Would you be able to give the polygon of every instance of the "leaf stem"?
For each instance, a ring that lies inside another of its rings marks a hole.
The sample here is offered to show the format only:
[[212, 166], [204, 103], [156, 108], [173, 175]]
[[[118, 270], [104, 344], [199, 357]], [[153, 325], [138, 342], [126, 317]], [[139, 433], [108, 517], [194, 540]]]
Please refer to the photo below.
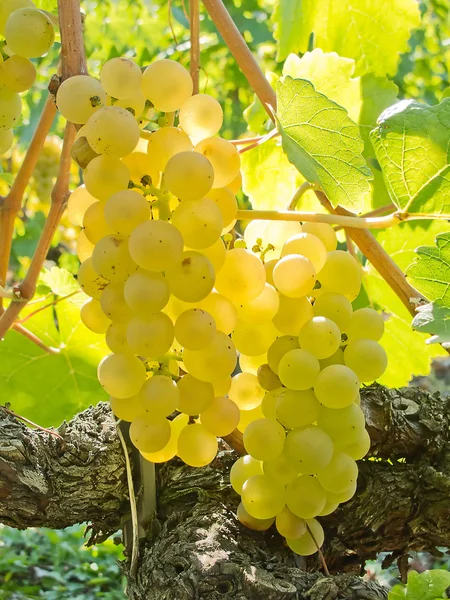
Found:
[[315, 185], [305, 181], [298, 188], [294, 194], [286, 210], [294, 211], [296, 208], [300, 199], [304, 194], [307, 191], [315, 188]]
[[16, 321], [16, 323], [24, 323], [37, 314], [42, 311], [57, 304], [58, 303], [67, 299], [81, 292], [81, 290], [78, 290], [64, 296], [57, 298], [51, 302], [31, 312], [21, 319]]
[[279, 132], [275, 128], [265, 135], [261, 137], [256, 141], [253, 143], [246, 146], [245, 146], [238, 151], [240, 155], [241, 154], [261, 145], [269, 140], [274, 137], [278, 136]]
[[193, 82], [193, 94], [199, 94], [199, 82], [200, 60], [200, 32], [199, 9], [199, 0], [189, 0], [189, 12], [190, 34], [190, 72]]
[[37, 429], [55, 437], [59, 439], [64, 443], [66, 442], [63, 437], [56, 432], [52, 430], [43, 427], [16, 413], [10, 409], [3, 406], [1, 408], [7, 413], [12, 416], [20, 420]]
[[40, 338], [17, 322], [15, 322], [11, 328], [21, 334], [47, 353], [52, 354], [60, 354], [60, 349], [52, 347], [47, 346]]

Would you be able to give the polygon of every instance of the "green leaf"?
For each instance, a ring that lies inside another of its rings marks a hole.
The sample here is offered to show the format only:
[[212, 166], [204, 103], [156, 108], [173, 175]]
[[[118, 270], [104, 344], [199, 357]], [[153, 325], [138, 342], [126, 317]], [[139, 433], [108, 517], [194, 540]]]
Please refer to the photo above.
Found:
[[431, 303], [418, 307], [416, 315], [413, 320], [412, 325], [415, 330], [434, 335], [426, 340], [428, 344], [446, 344], [450, 343], [450, 308], [436, 303]]
[[414, 263], [409, 266], [407, 270], [407, 276], [411, 282], [411, 284], [427, 297], [430, 301], [439, 301], [444, 306], [450, 308], [450, 231], [437, 236], [435, 242], [435, 246], [421, 246], [416, 249], [417, 258]]
[[2, 172], [1, 174], [0, 172], [0, 179], [5, 181], [8, 185], [12, 185], [12, 184], [14, 180], [14, 176], [10, 173], [6, 173]]
[[418, 3], [413, 0], [391, 0], [387, 3], [370, 0], [294, 0], [278, 0], [273, 19], [278, 49], [278, 60], [283, 60], [291, 53], [305, 53], [309, 48], [310, 34], [314, 32], [314, 45], [321, 48], [326, 52], [335, 52], [356, 61], [356, 75], [371, 73], [382, 76], [395, 74], [401, 53], [407, 50], [411, 29], [419, 25], [419, 16]]
[[44, 270], [39, 279], [39, 283], [47, 286], [56, 296], [65, 296], [74, 292], [80, 291], [79, 285], [72, 274], [67, 270], [56, 267], [52, 267], [49, 269], [44, 269]]
[[383, 174], [393, 203], [401, 210], [413, 213], [430, 213], [450, 216], [450, 171], [449, 156], [450, 134], [450, 99], [445, 99], [439, 104], [432, 107], [412, 101], [402, 101], [384, 112], [380, 117], [378, 127], [372, 131], [371, 136], [377, 158], [382, 168]]
[[[90, 405], [106, 399], [105, 394], [97, 380], [96, 374], [97, 364], [108, 351], [101, 336], [90, 332], [80, 321], [79, 308], [66, 300], [35, 314], [25, 325], [47, 345], [59, 349], [59, 354], [49, 354], [15, 331], [9, 331], [0, 347], [0, 382], [3, 400], [10, 402], [14, 411], [43, 426], [56, 426]], [[23, 315], [45, 304], [45, 300], [26, 308]]]
[[289, 76], [277, 83], [278, 111], [277, 116], [284, 150], [289, 159], [309, 182], [319, 184], [334, 206], [341, 205], [358, 213], [364, 202], [364, 196], [369, 193], [369, 180], [371, 173], [362, 156], [363, 144], [357, 126], [349, 117], [345, 109], [315, 90], [310, 82], [300, 79], [293, 79]]
[[407, 596], [407, 589], [405, 585], [401, 584], [397, 584], [390, 590], [388, 596], [388, 600], [404, 600]]
[[420, 574], [414, 571], [410, 571], [408, 577], [406, 598], [409, 600], [433, 600], [437, 597], [443, 597], [443, 594], [450, 585], [450, 572], [442, 569], [428, 570]]

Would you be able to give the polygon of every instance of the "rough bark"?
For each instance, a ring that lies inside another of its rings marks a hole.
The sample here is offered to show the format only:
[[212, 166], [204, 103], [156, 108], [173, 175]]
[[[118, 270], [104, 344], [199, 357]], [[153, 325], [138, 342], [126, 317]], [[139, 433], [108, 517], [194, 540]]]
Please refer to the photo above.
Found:
[[[324, 578], [316, 572], [320, 567], [316, 558], [302, 561], [288, 553], [277, 533], [254, 534], [241, 527], [234, 517], [238, 499], [228, 484], [228, 470], [235, 457], [232, 451], [223, 451], [211, 465], [203, 469], [191, 469], [174, 460], [158, 469], [158, 515], [148, 526], [148, 535], [142, 542], [137, 578], [129, 578], [129, 594], [131, 599], [246, 598], [383, 598], [385, 592], [352, 575]], [[382, 551], [390, 551], [396, 556], [413, 549], [436, 552], [436, 546], [450, 546], [450, 450], [449, 437], [450, 401], [414, 388], [387, 390], [379, 386], [371, 386], [362, 391], [362, 405], [373, 442], [371, 452], [374, 460], [361, 461], [358, 491], [354, 499], [323, 520], [327, 533], [324, 551], [332, 571], [359, 571], [362, 562]], [[73, 523], [89, 521], [92, 525], [93, 539], [98, 540], [119, 528], [128, 511], [124, 461], [107, 405], [102, 404], [83, 412], [58, 429], [66, 444], [41, 432], [31, 430], [0, 410], [0, 521], [19, 528], [34, 526], [64, 527]]]

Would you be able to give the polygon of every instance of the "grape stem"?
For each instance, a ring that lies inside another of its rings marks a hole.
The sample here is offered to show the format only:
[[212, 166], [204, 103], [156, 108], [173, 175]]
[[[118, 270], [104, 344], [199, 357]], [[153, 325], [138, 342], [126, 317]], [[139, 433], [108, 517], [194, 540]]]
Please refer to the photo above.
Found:
[[292, 198], [288, 205], [287, 210], [296, 210], [299, 201], [306, 191], [311, 190], [317, 189], [317, 186], [306, 181], [299, 186], [292, 197]]
[[246, 146], [238, 151], [240, 155], [241, 154], [250, 150], [258, 146], [259, 146], [273, 138], [279, 135], [279, 132], [275, 129], [273, 129], [267, 134], [263, 136], [252, 144]]
[[316, 547], [323, 567], [324, 572], [327, 577], [331, 577], [323, 554], [311, 529], [307, 523], [306, 524], [306, 528]]
[[199, 82], [200, 60], [200, 33], [199, 10], [199, 0], [189, 0], [189, 12], [190, 34], [190, 72], [193, 82], [193, 94], [199, 94]]
[[60, 354], [60, 349], [48, 346], [37, 336], [19, 323], [15, 322], [12, 326], [12, 329], [19, 333], [25, 337], [40, 348], [46, 352], [50, 354]]

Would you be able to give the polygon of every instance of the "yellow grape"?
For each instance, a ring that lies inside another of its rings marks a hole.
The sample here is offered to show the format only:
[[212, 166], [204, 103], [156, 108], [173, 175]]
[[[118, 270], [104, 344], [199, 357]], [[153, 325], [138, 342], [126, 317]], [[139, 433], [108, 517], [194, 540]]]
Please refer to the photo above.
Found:
[[358, 394], [360, 382], [356, 374], [347, 366], [335, 364], [325, 367], [320, 373], [315, 384], [314, 389], [317, 398], [323, 405], [332, 408], [343, 408], [353, 402]]
[[303, 232], [312, 234], [319, 238], [322, 241], [328, 253], [329, 252], [336, 250], [337, 244], [337, 239], [336, 234], [332, 226], [326, 223], [305, 222], [302, 226]]
[[277, 259], [272, 259], [272, 260], [265, 262], [264, 265], [265, 270], [266, 274], [266, 282], [274, 287], [273, 274], [273, 270], [278, 261]]
[[95, 270], [106, 279], [113, 282], [124, 282], [138, 267], [131, 257], [128, 248], [128, 238], [119, 234], [104, 236], [96, 245], [93, 251], [92, 258], [92, 263]]
[[333, 443], [330, 437], [325, 431], [314, 425], [310, 425], [302, 428], [295, 429], [288, 433], [286, 440], [285, 452], [288, 460], [304, 475], [314, 474], [318, 471], [325, 468], [331, 461], [333, 454]]
[[234, 195], [228, 187], [224, 187], [222, 188], [217, 188], [213, 189], [208, 193], [207, 198], [215, 203], [221, 212], [223, 224], [222, 235], [231, 230], [235, 226], [238, 207], [237, 201]]
[[134, 96], [141, 87], [142, 73], [140, 67], [131, 59], [124, 57], [115, 57], [104, 63], [101, 69], [100, 79], [104, 90], [111, 96], [118, 99], [130, 97]]
[[215, 321], [217, 330], [229, 335], [234, 329], [237, 323], [238, 319], [237, 311], [233, 303], [229, 299], [213, 290], [210, 294], [199, 303], [199, 307], [211, 314]]
[[230, 398], [224, 397], [216, 397], [210, 406], [200, 414], [200, 422], [214, 435], [223, 437], [232, 433], [236, 428], [240, 419], [240, 412], [238, 407]]
[[171, 433], [170, 425], [168, 420], [162, 416], [145, 413], [132, 421], [129, 431], [130, 439], [134, 446], [139, 450], [143, 452], [156, 452], [161, 450], [169, 441]]
[[149, 271], [139, 269], [131, 274], [125, 282], [124, 289], [124, 294], [125, 302], [138, 317], [146, 319], [155, 313], [162, 310], [168, 303], [170, 296], [170, 292], [169, 287], [162, 273]]
[[87, 238], [83, 229], [78, 234], [76, 242], [76, 249], [77, 257], [79, 258], [80, 262], [84, 262], [86, 259], [91, 257], [93, 252], [94, 246]]
[[182, 201], [172, 214], [172, 223], [180, 232], [186, 245], [191, 248], [196, 249], [200, 249], [209, 247], [219, 239], [223, 226], [222, 216], [220, 210], [214, 202], [206, 198], [189, 201]]
[[261, 293], [255, 298], [247, 303], [237, 304], [237, 309], [239, 317], [242, 321], [252, 324], [263, 324], [273, 319], [278, 312], [280, 302], [278, 293], [273, 286], [266, 283]]
[[25, 7], [18, 9], [11, 13], [6, 22], [4, 30], [4, 35], [8, 46], [14, 54], [27, 58], [36, 58], [46, 54], [53, 44], [55, 37], [54, 27], [48, 15], [34, 7]]
[[340, 504], [348, 501], [355, 495], [357, 487], [357, 482], [355, 481], [351, 486], [341, 493], [337, 493], [327, 492], [327, 496], [330, 502]]
[[[83, 221], [84, 233], [91, 244], [97, 244], [100, 240], [106, 236], [114, 233], [114, 231], [108, 224], [105, 219], [104, 208], [104, 202], [94, 202], [87, 207], [84, 214]], [[91, 197], [92, 197], [87, 190], [85, 191]]]
[[148, 155], [143, 152], [136, 151], [130, 153], [122, 159], [122, 163], [129, 169], [130, 175], [130, 179], [133, 183], [134, 186], [138, 186], [142, 185], [146, 186], [150, 183], [157, 185], [159, 184], [160, 176], [152, 161]]
[[251, 410], [240, 410], [240, 419], [237, 428], [242, 434], [250, 423], [258, 419], [264, 418], [266, 415], [262, 411], [262, 405], [260, 405], [255, 408]]
[[301, 349], [295, 349], [287, 352], [280, 360], [278, 370], [278, 375], [284, 386], [293, 390], [306, 390], [314, 386], [319, 375], [320, 367], [318, 360], [313, 355], [306, 351]]
[[246, 243], [247, 248], [252, 251], [256, 251], [255, 247], [259, 247], [261, 246], [260, 250], [263, 250], [267, 244], [265, 236], [265, 231], [271, 221], [265, 220], [251, 220], [245, 228], [244, 233], [244, 239]]
[[287, 486], [286, 499], [287, 506], [292, 513], [298, 517], [304, 519], [310, 519], [316, 516], [322, 511], [325, 506], [327, 497], [325, 491], [316, 478], [309, 475], [300, 475]]
[[91, 160], [84, 171], [84, 181], [87, 189], [92, 195], [100, 200], [106, 200], [112, 195], [122, 190], [127, 189], [130, 178], [130, 172], [126, 165], [119, 159], [113, 156], [101, 155]]
[[172, 320], [165, 314], [160, 312], [152, 315], [146, 319], [132, 318], [129, 322], [127, 328], [127, 342], [134, 353], [144, 357], [157, 359], [162, 356], [169, 350], [174, 338], [173, 325]]
[[317, 419], [317, 424], [330, 435], [335, 445], [341, 447], [357, 441], [365, 430], [365, 419], [362, 410], [354, 403], [342, 408], [329, 408], [325, 406], [320, 406], [319, 413]]
[[34, 3], [30, 0], [2, 0], [0, 7], [0, 34], [4, 35], [4, 29], [6, 22], [11, 14], [11, 13], [20, 8], [29, 7], [35, 7]]
[[211, 164], [205, 157], [198, 153], [190, 151], [184, 151], [176, 154], [169, 159], [164, 170], [164, 183], [168, 190], [175, 196], [181, 200], [188, 201], [197, 200], [207, 195], [212, 186], [214, 175], [213, 168]]
[[178, 128], [174, 127], [162, 127], [152, 133], [148, 142], [147, 151], [148, 155], [157, 171], [164, 171], [168, 161], [175, 155], [181, 152], [192, 151], [193, 147], [192, 143], [187, 134]]
[[230, 142], [218, 137], [210, 137], [201, 141], [194, 146], [194, 151], [201, 154], [208, 159], [212, 166], [214, 174], [213, 188], [221, 188], [226, 186], [235, 179], [240, 170], [240, 156], [235, 146]]
[[242, 176], [240, 170], [238, 174], [233, 181], [228, 184], [227, 187], [231, 190], [233, 194], [237, 194], [240, 190], [242, 186]]
[[383, 374], [387, 367], [388, 361], [386, 353], [383, 347], [376, 341], [369, 339], [356, 339], [349, 342], [344, 352], [344, 358], [346, 366], [350, 368], [355, 373], [359, 380], [366, 383], [371, 382], [379, 378]]
[[273, 323], [278, 331], [286, 335], [297, 336], [305, 323], [314, 316], [312, 305], [306, 297], [300, 298], [289, 298], [279, 293], [279, 308], [277, 313], [273, 319]]
[[366, 429], [363, 429], [360, 433], [358, 439], [347, 445], [339, 446], [340, 450], [341, 449], [355, 460], [360, 460], [366, 456], [370, 449], [371, 443], [370, 437]]
[[179, 231], [171, 224], [165, 221], [154, 220], [144, 222], [137, 226], [131, 234], [129, 241], [129, 249], [131, 256], [138, 266], [149, 271], [164, 271], [176, 265], [182, 255], [183, 249], [183, 240]]
[[296, 479], [299, 473], [298, 469], [288, 460], [284, 452], [282, 452], [277, 458], [263, 462], [263, 468], [264, 474], [282, 484], [283, 485], [287, 485]]
[[142, 80], [142, 89], [145, 96], [150, 100], [157, 110], [165, 112], [173, 112], [181, 108], [181, 107], [193, 93], [193, 84], [192, 79], [188, 71], [180, 63], [167, 59], [162, 59], [154, 62], [147, 67], [143, 73]]
[[275, 420], [277, 419], [276, 412], [276, 403], [280, 394], [287, 388], [279, 387], [279, 388], [266, 392], [261, 403], [261, 409], [264, 417]]
[[327, 292], [332, 292], [344, 295], [352, 302], [359, 294], [362, 280], [362, 270], [361, 266], [353, 256], [347, 252], [338, 250], [328, 253], [327, 259], [318, 279], [321, 285], [320, 293]]
[[92, 114], [107, 103], [107, 96], [100, 82], [96, 79], [87, 75], [76, 75], [67, 79], [59, 86], [56, 97], [56, 101], [58, 108], [63, 116], [70, 122], [78, 124], [85, 124]]
[[140, 400], [140, 395], [137, 394], [129, 398], [123, 398], [121, 399], [110, 396], [110, 404], [112, 412], [117, 418], [127, 422], [131, 422], [144, 412], [144, 410]]
[[339, 504], [336, 502], [334, 502], [327, 497], [327, 500], [325, 506], [322, 510], [318, 515], [319, 516], [326, 516], [332, 513], [338, 508]]
[[203, 310], [198, 308], [192, 308], [182, 313], [177, 319], [175, 323], [175, 336], [178, 342], [185, 348], [193, 350], [200, 350], [212, 342], [216, 331], [216, 326], [214, 320], [210, 314]]
[[240, 502], [237, 509], [237, 517], [241, 524], [249, 529], [260, 532], [268, 530], [272, 526], [274, 522], [274, 518], [264, 519], [257, 519], [253, 517], [246, 511], [242, 502]]
[[242, 492], [242, 488], [246, 480], [256, 475], [263, 475], [263, 463], [260, 461], [255, 459], [249, 455], [244, 455], [234, 462], [230, 471], [230, 483], [235, 492], [240, 495]]
[[352, 319], [353, 309], [350, 301], [344, 295], [331, 292], [325, 292], [316, 298], [313, 308], [315, 316], [321, 316], [332, 320], [337, 325], [341, 332], [346, 332], [348, 337], [348, 328]]
[[183, 361], [189, 373], [202, 381], [212, 382], [218, 379], [222, 379], [232, 374], [236, 365], [236, 350], [232, 341], [227, 335], [220, 331], [217, 331], [211, 344], [199, 351], [185, 349], [183, 353]]
[[198, 415], [209, 408], [212, 404], [214, 399], [214, 389], [211, 383], [202, 381], [197, 379], [190, 374], [186, 374], [178, 380], [177, 386], [179, 393], [179, 399], [177, 407], [179, 411], [192, 416]]
[[146, 110], [146, 100], [139, 88], [133, 95], [119, 99], [113, 99], [109, 96], [109, 100], [108, 105], [124, 108], [134, 116], [137, 120], [139, 127], [142, 128], [148, 123], [147, 116], [149, 109]]
[[298, 336], [293, 336], [286, 335], [279, 337], [272, 343], [267, 352], [267, 362], [269, 366], [274, 373], [278, 373], [278, 369], [280, 361], [285, 354], [290, 350], [299, 349], [299, 345]]
[[185, 251], [176, 264], [166, 271], [166, 279], [169, 285], [171, 293], [179, 299], [188, 302], [197, 302], [206, 298], [213, 288], [215, 279], [214, 269], [207, 257], [195, 251]]
[[232, 378], [229, 394], [230, 398], [235, 402], [239, 409], [246, 410], [250, 410], [255, 408], [260, 405], [264, 395], [264, 390], [259, 384], [257, 377], [253, 374], [244, 372], [236, 375]]
[[297, 391], [285, 389], [279, 394], [276, 404], [276, 417], [280, 423], [289, 429], [293, 429], [305, 426], [310, 425], [316, 421], [319, 414], [320, 404], [316, 398], [312, 390]]
[[246, 511], [253, 517], [259, 519], [266, 519], [273, 518], [283, 510], [286, 500], [286, 492], [284, 486], [263, 474], [253, 476], [246, 480], [242, 488], [241, 500]]
[[223, 121], [223, 112], [221, 107], [217, 100], [206, 94], [197, 94], [187, 99], [181, 107], [179, 114], [179, 121], [182, 128], [187, 134], [197, 140], [200, 140], [215, 135], [221, 128]]
[[306, 519], [306, 524], [312, 534], [307, 530], [301, 537], [293, 539], [287, 538], [286, 541], [290, 549], [300, 556], [309, 556], [316, 553], [323, 544], [324, 538], [324, 532], [322, 527], [316, 519]]
[[232, 380], [231, 376], [227, 376], [227, 377], [220, 379], [215, 380], [211, 382], [213, 386], [214, 390], [214, 397], [223, 397], [227, 395], [231, 386], [231, 382]]
[[331, 320], [325, 317], [317, 316], [304, 324], [299, 334], [300, 347], [309, 352], [319, 359], [324, 359], [329, 357], [335, 353], [339, 348], [341, 343], [341, 333], [337, 325]]
[[126, 336], [127, 322], [121, 323], [116, 322], [112, 322], [109, 326], [106, 332], [105, 337], [105, 341], [110, 350], [115, 353], [131, 353], [131, 350], [128, 344]]
[[[3, 129], [5, 130], [0, 129], [0, 155], [6, 153], [12, 146], [14, 139], [14, 132], [10, 129]], [[225, 260], [225, 255], [224, 258]]]
[[181, 432], [178, 439], [178, 446], [177, 455], [188, 465], [194, 467], [200, 467], [205, 466], [214, 460], [217, 453], [218, 445], [216, 437], [211, 433], [201, 424], [188, 424]]
[[381, 338], [384, 332], [384, 320], [382, 314], [370, 308], [361, 308], [354, 312], [350, 323], [345, 331], [349, 340], [362, 339], [367, 339], [377, 341]]
[[115, 106], [109, 106], [98, 109], [89, 119], [86, 124], [85, 135], [91, 148], [98, 154], [103, 154], [116, 157], [121, 158], [131, 153], [134, 149], [139, 140], [140, 134], [140, 129], [136, 120], [129, 111], [121, 107]]
[[91, 299], [84, 303], [80, 310], [80, 319], [87, 328], [95, 333], [101, 334], [105, 334], [111, 322], [109, 318], [105, 314], [102, 309], [100, 302], [96, 299]]
[[217, 275], [215, 287], [219, 293], [225, 296], [235, 303], [245, 303], [250, 301], [257, 297], [263, 291], [265, 283], [265, 272], [264, 267], [260, 260], [253, 253], [241, 248], [237, 248], [227, 251], [226, 255], [225, 264]]
[[259, 367], [267, 362], [267, 354], [263, 353], [262, 355], [256, 356], [248, 356], [240, 353], [239, 358], [239, 364], [241, 371], [251, 373], [256, 376], [259, 368]]
[[146, 379], [146, 370], [143, 362], [136, 357], [130, 354], [110, 354], [102, 359], [98, 367], [98, 378], [102, 386], [108, 394], [119, 399], [128, 398], [137, 394], [140, 390]]
[[180, 393], [177, 386], [171, 377], [160, 375], [154, 375], [145, 382], [140, 391], [139, 397], [142, 407], [151, 415], [156, 415], [166, 417], [173, 413], [176, 409], [180, 400]]
[[[67, 207], [68, 217], [73, 225], [82, 226], [83, 224], [83, 220], [86, 210], [93, 204], [97, 202], [95, 198], [87, 191], [84, 185], [81, 185], [72, 192], [69, 197]], [[106, 232], [110, 234], [110, 231]]]
[[126, 323], [132, 316], [132, 312], [125, 301], [124, 294], [124, 286], [122, 282], [115, 282], [109, 284], [103, 291], [100, 298], [100, 303], [103, 311], [108, 318], [117, 323]]
[[358, 475], [358, 468], [356, 462], [348, 455], [343, 452], [335, 452], [329, 464], [317, 473], [317, 478], [324, 489], [328, 492], [340, 494], [344, 492], [356, 483]]
[[327, 251], [322, 241], [313, 234], [302, 232], [290, 237], [285, 243], [281, 252], [281, 257], [298, 254], [301, 255], [310, 260], [317, 274], [322, 268], [326, 261], [327, 255]]
[[22, 103], [20, 95], [9, 90], [8, 88], [1, 86], [0, 89], [0, 103], [1, 107], [0, 120], [0, 131], [9, 130], [17, 124], [20, 118], [21, 114]]
[[273, 270], [273, 277], [274, 283], [279, 292], [288, 297], [293, 298], [300, 298], [310, 293], [313, 289], [316, 282], [316, 272], [313, 265], [309, 259], [299, 255], [288, 255], [278, 261]]
[[298, 517], [290, 511], [288, 507], [286, 506], [281, 513], [278, 514], [276, 518], [276, 527], [279, 534], [287, 538], [297, 539], [303, 535], [307, 531], [305, 520]]
[[[208, 258], [213, 266], [216, 273], [223, 267], [225, 261], [226, 253], [226, 248], [223, 240], [219, 237], [213, 244], [205, 248], [195, 250]], [[191, 248], [187, 248], [185, 249], [191, 250]]]
[[251, 325], [239, 320], [231, 337], [238, 351], [250, 356], [257, 356], [266, 353], [277, 336], [278, 332], [271, 321], [258, 325]]
[[100, 299], [103, 290], [105, 289], [109, 282], [95, 271], [92, 262], [92, 258], [89, 257], [80, 265], [78, 273], [78, 281], [83, 291], [89, 296], [96, 299]]
[[337, 348], [339, 349], [333, 354], [325, 359], [323, 359], [319, 360], [321, 370], [328, 366], [336, 364], [344, 365], [345, 364], [344, 357], [344, 352], [341, 348]]
[[268, 461], [277, 458], [283, 450], [285, 439], [285, 432], [283, 427], [276, 421], [271, 419], [263, 418], [250, 422], [244, 432], [243, 437], [243, 441], [245, 449], [249, 454], [258, 460]]
[[2, 63], [0, 69], [0, 83], [6, 87], [11, 91], [17, 93], [21, 93], [31, 88], [35, 81], [36, 77], [36, 69], [33, 63], [27, 58], [17, 55], [13, 55]]
[[277, 389], [282, 386], [281, 382], [277, 374], [272, 371], [267, 363], [262, 365], [258, 368], [257, 375], [258, 381], [264, 390], [269, 391]]
[[147, 460], [154, 463], [161, 463], [166, 462], [175, 457], [177, 453], [178, 439], [181, 432], [188, 424], [189, 416], [181, 414], [171, 421], [169, 422], [171, 431], [169, 440], [165, 446], [160, 450], [156, 452], [141, 452], [142, 456]]

